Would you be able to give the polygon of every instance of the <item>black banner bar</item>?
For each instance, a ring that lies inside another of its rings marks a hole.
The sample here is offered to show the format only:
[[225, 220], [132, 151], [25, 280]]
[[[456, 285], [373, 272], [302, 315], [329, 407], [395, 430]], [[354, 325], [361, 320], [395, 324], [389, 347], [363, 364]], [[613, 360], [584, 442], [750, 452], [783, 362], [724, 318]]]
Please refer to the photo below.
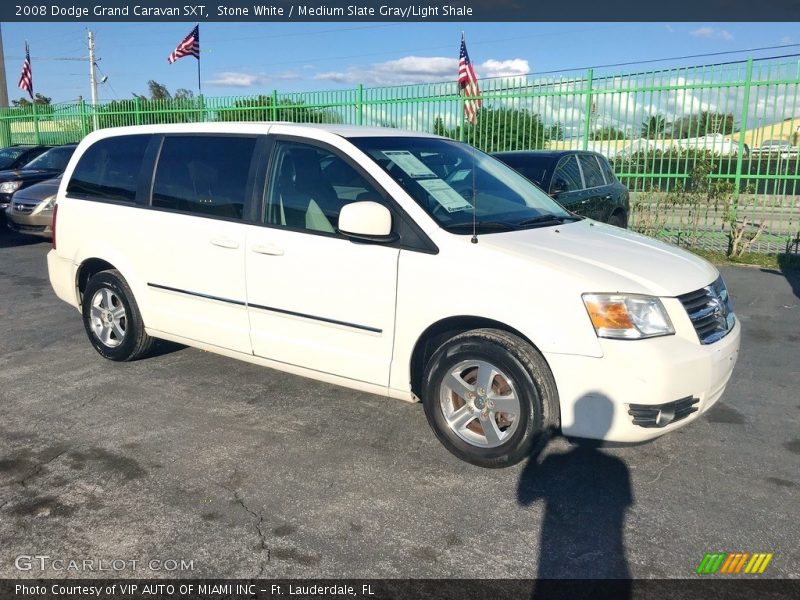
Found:
[[82, 21], [87, 22], [146, 22], [169, 21], [202, 22], [220, 21], [239, 22], [422, 22], [426, 21], [477, 22], [521, 22], [585, 21], [600, 22], [655, 22], [678, 21], [690, 22], [711, 21], [717, 22], [800, 21], [800, 0], [773, 0], [756, 4], [751, 0], [672, 0], [668, 3], [637, 0], [572, 0], [568, 2], [555, 2], [551, 0], [455, 0], [451, 2], [386, 0], [375, 2], [364, 0], [264, 0], [218, 0], [208, 3], [203, 0], [183, 0], [174, 2], [159, 0], [55, 0], [38, 2], [30, 0], [4, 1], [0, 4], [0, 22]]
[[190, 580], [82, 579], [0, 580], [0, 595], [3, 599], [82, 600], [93, 598], [108, 600], [180, 599], [215, 600], [297, 600], [313, 598], [319, 600], [409, 600], [419, 598], [441, 600], [518, 600], [522, 599], [545, 600], [646, 600], [781, 600], [800, 597], [800, 580], [756, 579], [749, 576], [725, 578], [712, 575], [696, 579], [600, 580], [502, 580], [486, 579], [464, 580], [351, 580], [229, 580]]

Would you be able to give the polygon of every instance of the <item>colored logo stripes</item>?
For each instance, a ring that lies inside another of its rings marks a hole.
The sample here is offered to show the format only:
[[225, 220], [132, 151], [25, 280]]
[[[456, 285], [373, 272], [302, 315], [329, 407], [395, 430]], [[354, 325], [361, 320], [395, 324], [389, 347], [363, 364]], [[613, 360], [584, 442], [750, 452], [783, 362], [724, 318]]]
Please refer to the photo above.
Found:
[[703, 559], [697, 568], [695, 573], [702, 574], [758, 574], [763, 573], [774, 556], [773, 553], [721, 553], [706, 553]]

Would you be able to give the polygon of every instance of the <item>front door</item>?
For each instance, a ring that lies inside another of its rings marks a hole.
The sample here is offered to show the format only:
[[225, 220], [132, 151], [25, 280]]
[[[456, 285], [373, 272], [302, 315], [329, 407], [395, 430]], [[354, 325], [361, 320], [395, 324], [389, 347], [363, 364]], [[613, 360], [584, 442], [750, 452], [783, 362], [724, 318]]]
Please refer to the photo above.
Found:
[[372, 185], [338, 152], [325, 147], [288, 140], [278, 140], [275, 144], [266, 186], [262, 225], [249, 225], [245, 252], [248, 306], [253, 352], [258, 356], [368, 383], [388, 386], [393, 340], [399, 248], [382, 245], [352, 242], [336, 232], [338, 215], [342, 205], [359, 200], [383, 201]]

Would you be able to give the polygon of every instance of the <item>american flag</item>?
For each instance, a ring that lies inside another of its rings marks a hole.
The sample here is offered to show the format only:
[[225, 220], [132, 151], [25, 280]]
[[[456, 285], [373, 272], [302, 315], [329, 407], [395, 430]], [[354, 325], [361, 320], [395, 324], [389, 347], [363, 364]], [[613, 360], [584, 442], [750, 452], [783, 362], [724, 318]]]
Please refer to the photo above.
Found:
[[464, 92], [466, 100], [464, 103], [464, 110], [465, 116], [470, 123], [474, 124], [476, 119], [477, 111], [481, 108], [480, 91], [476, 73], [470, 61], [463, 34], [462, 34], [459, 59], [458, 82], [459, 90]]
[[31, 98], [34, 99], [30, 55], [28, 44], [26, 42], [26, 54], [18, 84], [18, 87], [23, 90], [27, 91]]
[[199, 60], [200, 52], [199, 25], [196, 25], [192, 31], [183, 39], [169, 56], [167, 60], [170, 65], [179, 59], [186, 56], [193, 56]]

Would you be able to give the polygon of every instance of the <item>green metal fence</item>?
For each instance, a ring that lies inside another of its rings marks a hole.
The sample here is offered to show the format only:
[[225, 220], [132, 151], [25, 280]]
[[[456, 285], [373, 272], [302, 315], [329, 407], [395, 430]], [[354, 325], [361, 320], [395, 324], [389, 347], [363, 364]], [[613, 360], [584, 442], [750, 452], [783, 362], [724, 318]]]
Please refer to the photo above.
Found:
[[372, 125], [431, 132], [469, 142], [487, 151], [526, 149], [590, 149], [609, 156], [619, 177], [631, 190], [633, 203], [632, 226], [691, 245], [725, 249], [732, 230], [746, 223], [744, 239], [761, 229], [752, 251], [797, 251], [800, 244], [800, 160], [797, 153], [800, 134], [800, 59], [794, 57], [616, 73], [593, 70], [486, 79], [480, 80], [482, 105], [475, 123], [464, 122], [463, 102], [453, 82], [293, 93], [272, 92], [251, 96], [116, 100], [93, 105], [83, 102], [0, 110], [0, 144], [74, 142], [94, 129], [114, 126], [209, 121], [283, 121]]

